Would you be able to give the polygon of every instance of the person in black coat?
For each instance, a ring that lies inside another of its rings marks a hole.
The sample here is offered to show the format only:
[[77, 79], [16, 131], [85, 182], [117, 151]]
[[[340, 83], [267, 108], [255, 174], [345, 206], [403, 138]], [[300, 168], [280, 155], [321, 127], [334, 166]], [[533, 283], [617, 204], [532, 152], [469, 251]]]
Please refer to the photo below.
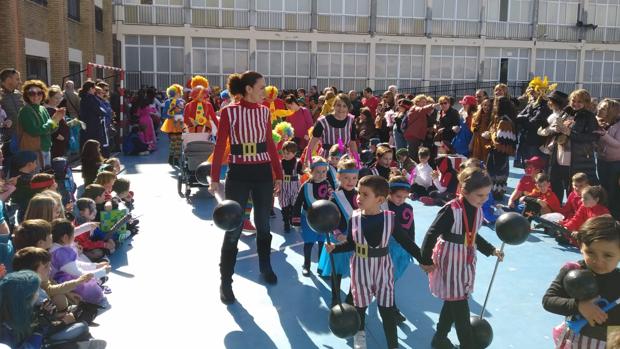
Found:
[[89, 80], [84, 83], [79, 93], [80, 97], [80, 109], [79, 111], [80, 119], [85, 125], [85, 129], [80, 130], [80, 150], [86, 141], [91, 139], [99, 141], [101, 145], [101, 152], [104, 157], [109, 157], [109, 143], [107, 137], [105, 126], [105, 110], [101, 108], [100, 102], [95, 94], [96, 90], [94, 82]]
[[460, 123], [460, 116], [457, 110], [453, 108], [453, 99], [447, 96], [443, 96], [438, 99], [440, 105], [439, 118], [437, 126], [436, 124], [437, 131], [443, 129], [443, 140], [450, 145], [452, 141], [456, 134], [454, 130], [455, 127], [459, 127]]
[[548, 158], [539, 148], [545, 143], [545, 138], [537, 134], [539, 128], [544, 128], [548, 126], [547, 118], [551, 115], [551, 110], [547, 105], [547, 101], [542, 98], [541, 94], [533, 89], [529, 90], [531, 101], [517, 116], [516, 120], [517, 126], [520, 131], [519, 136], [518, 151], [524, 161], [536, 156]]

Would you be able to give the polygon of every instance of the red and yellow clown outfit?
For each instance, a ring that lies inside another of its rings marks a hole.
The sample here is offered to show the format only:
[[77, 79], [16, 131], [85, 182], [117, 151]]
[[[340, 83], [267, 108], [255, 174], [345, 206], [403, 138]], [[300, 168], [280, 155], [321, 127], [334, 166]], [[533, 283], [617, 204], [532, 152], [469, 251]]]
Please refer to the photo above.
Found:
[[194, 76], [191, 81], [191, 86], [192, 90], [190, 96], [191, 98], [191, 102], [187, 103], [184, 110], [184, 122], [190, 133], [210, 132], [213, 134], [217, 133], [218, 121], [214, 109], [209, 100], [208, 91], [209, 83], [207, 79], [201, 76]]

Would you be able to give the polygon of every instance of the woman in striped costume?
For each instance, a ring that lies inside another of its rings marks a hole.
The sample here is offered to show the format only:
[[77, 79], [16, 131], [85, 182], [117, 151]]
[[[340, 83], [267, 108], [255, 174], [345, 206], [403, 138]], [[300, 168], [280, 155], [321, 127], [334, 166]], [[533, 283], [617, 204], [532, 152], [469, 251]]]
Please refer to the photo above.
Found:
[[475, 349], [470, 321], [470, 312], [468, 302], [469, 295], [473, 292], [474, 286], [476, 259], [476, 249], [487, 256], [494, 255], [503, 260], [503, 252], [496, 249], [482, 237], [477, 235], [483, 219], [481, 207], [487, 199], [492, 185], [491, 179], [486, 172], [478, 168], [467, 168], [458, 175], [461, 186], [461, 198], [453, 200], [444, 206], [439, 212], [427, 233], [421, 248], [422, 252], [422, 263], [426, 265], [432, 265], [432, 270], [429, 274], [429, 281], [431, 293], [444, 301], [437, 326], [437, 330], [431, 342], [432, 348], [454, 348], [447, 336], [453, 324], [455, 325], [461, 349]]
[[511, 101], [506, 97], [499, 97], [494, 100], [493, 118], [488, 132], [483, 132], [482, 137], [491, 140], [490, 149], [487, 160], [487, 168], [493, 182], [493, 186], [492, 190], [495, 200], [502, 200], [506, 191], [509, 172], [509, 156], [515, 155], [516, 137], [513, 124], [509, 117], [513, 106]]
[[[210, 192], [216, 192], [219, 188], [220, 171], [226, 144], [230, 143], [230, 153], [228, 157], [228, 172], [226, 177], [225, 194], [226, 199], [234, 200], [244, 208], [250, 195], [255, 205], [254, 221], [257, 228], [257, 249], [261, 274], [267, 284], [275, 284], [278, 280], [270, 265], [271, 239], [269, 219], [274, 193], [279, 194], [283, 174], [278, 154], [272, 136], [270, 112], [268, 108], [261, 105], [264, 93], [265, 81], [261, 74], [251, 71], [241, 74], [231, 74], [228, 80], [228, 89], [232, 95], [243, 95], [242, 99], [222, 109], [217, 140], [212, 163]], [[237, 246], [242, 227], [225, 233], [221, 251], [220, 270], [221, 276], [220, 297], [222, 302], [226, 304], [234, 303], [235, 299], [232, 289], [232, 278], [238, 250]]]
[[[315, 149], [315, 146], [320, 142], [325, 153], [328, 154], [331, 147], [341, 141], [344, 146], [354, 159], [358, 159], [357, 145], [356, 141], [357, 137], [354, 121], [354, 116], [348, 113], [351, 107], [351, 102], [348, 95], [342, 93], [335, 97], [334, 110], [334, 114], [323, 115], [318, 118], [313, 128], [312, 137], [309, 143], [308, 149]], [[305, 158], [311, 160], [310, 155]]]

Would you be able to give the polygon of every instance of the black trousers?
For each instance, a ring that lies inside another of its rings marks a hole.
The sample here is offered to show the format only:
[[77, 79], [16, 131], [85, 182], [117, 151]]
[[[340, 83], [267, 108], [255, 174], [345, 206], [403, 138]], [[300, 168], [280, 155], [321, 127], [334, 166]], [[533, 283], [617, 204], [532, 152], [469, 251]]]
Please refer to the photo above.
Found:
[[[394, 348], [398, 348], [397, 326], [396, 317], [395, 319], [396, 311], [395, 307], [386, 307], [378, 306], [379, 310], [380, 316], [382, 320], [383, 327], [387, 342], [387, 348], [391, 349]], [[365, 319], [366, 311], [367, 307], [356, 307], [357, 310], [360, 317], [360, 331], [363, 331], [365, 328]]]
[[554, 193], [558, 198], [560, 202], [563, 202], [564, 195], [568, 196], [572, 189], [572, 181], [569, 166], [563, 166], [555, 164], [551, 166], [550, 171], [551, 188]]
[[[228, 177], [225, 186], [225, 198], [238, 202], [242, 208], [246, 207], [250, 195], [254, 206], [254, 223], [257, 230], [257, 248], [261, 265], [261, 269], [263, 269], [263, 264], [268, 265], [271, 239], [270, 224], [269, 219], [272, 205], [273, 187], [273, 181], [266, 181], [236, 180]], [[220, 269], [222, 282], [231, 284], [236, 262], [237, 246], [241, 233], [243, 227], [239, 227], [238, 229], [226, 232], [222, 244]]]
[[461, 349], [474, 349], [474, 345], [473, 334], [470, 321], [470, 311], [468, 303], [468, 300], [462, 300], [458, 301], [444, 301], [437, 326], [437, 331], [435, 336], [438, 338], [446, 338], [453, 324], [455, 326]]

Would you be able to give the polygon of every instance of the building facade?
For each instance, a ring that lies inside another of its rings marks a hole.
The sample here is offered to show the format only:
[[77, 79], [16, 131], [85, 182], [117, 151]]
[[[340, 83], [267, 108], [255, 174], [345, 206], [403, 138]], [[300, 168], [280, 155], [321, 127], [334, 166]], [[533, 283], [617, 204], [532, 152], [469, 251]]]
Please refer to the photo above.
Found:
[[335, 85], [344, 90], [371, 87], [381, 90], [394, 83], [402, 88], [482, 81], [495, 82], [525, 81], [536, 75], [546, 75], [566, 92], [578, 87], [589, 88], [594, 96], [620, 97], [620, 1], [616, 0], [114, 0], [114, 32], [120, 42], [122, 66], [128, 71], [128, 88], [136, 88], [142, 85], [153, 85], [162, 88], [173, 82], [182, 82], [193, 74], [205, 74], [214, 85], [223, 85], [228, 74], [249, 69], [258, 70], [267, 77], [268, 82], [282, 88]]
[[51, 84], [62, 84], [64, 79], [70, 79], [80, 84], [84, 76], [81, 72], [89, 62], [108, 65], [113, 64], [113, 42], [112, 35], [113, 11], [112, 0], [5, 0], [0, 2], [0, 11], [3, 15], [0, 24], [0, 53], [0, 68], [13, 67], [22, 72], [22, 80], [36, 78]]

